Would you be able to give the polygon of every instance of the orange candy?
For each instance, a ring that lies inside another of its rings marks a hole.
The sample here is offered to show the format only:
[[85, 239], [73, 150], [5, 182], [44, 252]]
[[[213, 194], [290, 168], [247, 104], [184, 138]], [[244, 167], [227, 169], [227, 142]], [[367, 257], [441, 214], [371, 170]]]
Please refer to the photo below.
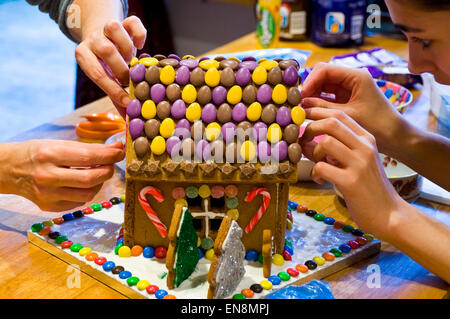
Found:
[[334, 228], [341, 229], [345, 224], [343, 222], [339, 221], [335, 221], [335, 222], [333, 226]]
[[51, 228], [46, 226], [47, 227], [42, 228], [39, 232], [40, 235], [44, 236], [48, 235], [51, 231]]
[[131, 248], [131, 255], [134, 256], [138, 256], [142, 254], [143, 250], [143, 249], [140, 245], [136, 245]]
[[176, 297], [175, 296], [171, 294], [167, 294], [167, 295], [162, 298], [165, 299], [176, 299]]
[[329, 261], [333, 261], [335, 258], [334, 254], [333, 254], [329, 252], [326, 252], [322, 254], [322, 256], [325, 260]]
[[92, 253], [88, 253], [85, 257], [86, 260], [91, 261], [95, 260], [98, 256], [98, 254], [94, 252], [90, 252]]
[[302, 264], [299, 264], [295, 266], [296, 269], [301, 272], [304, 273], [308, 271], [308, 267]]
[[254, 296], [254, 292], [250, 289], [244, 289], [241, 291], [242, 295], [243, 295], [247, 298], [252, 298]]
[[64, 223], [64, 219], [62, 217], [59, 217], [52, 219], [54, 223], [55, 224], [59, 225]]

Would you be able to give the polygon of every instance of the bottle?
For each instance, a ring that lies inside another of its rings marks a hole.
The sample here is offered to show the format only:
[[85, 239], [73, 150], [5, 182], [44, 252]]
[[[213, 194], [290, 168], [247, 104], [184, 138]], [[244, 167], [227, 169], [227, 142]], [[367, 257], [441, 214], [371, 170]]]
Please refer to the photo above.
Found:
[[280, 40], [288, 40], [299, 41], [306, 40], [307, 36], [307, 22], [308, 18], [307, 15], [308, 13], [310, 0], [283, 0], [281, 6], [280, 13], [281, 17], [280, 36]]
[[364, 26], [367, 4], [367, 0], [313, 0], [312, 11], [311, 40], [315, 43], [321, 46], [329, 46], [342, 47], [363, 44], [364, 36]]
[[256, 7], [257, 27], [256, 33], [259, 47], [264, 49], [277, 47], [279, 39], [280, 25], [280, 12], [281, 0], [258, 0]]

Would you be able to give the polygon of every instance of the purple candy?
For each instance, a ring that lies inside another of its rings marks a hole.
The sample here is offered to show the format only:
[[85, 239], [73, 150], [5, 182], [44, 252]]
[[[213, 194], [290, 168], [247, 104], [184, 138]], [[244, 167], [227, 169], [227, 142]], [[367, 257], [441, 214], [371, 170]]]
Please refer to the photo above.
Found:
[[227, 95], [227, 90], [225, 87], [221, 86], [216, 86], [212, 91], [212, 98], [215, 105], [220, 105], [225, 102]]
[[288, 154], [288, 146], [286, 141], [282, 140], [274, 144], [271, 151], [272, 158], [277, 161], [280, 162], [286, 159]]
[[286, 84], [290, 85], [294, 85], [297, 83], [298, 79], [298, 73], [296, 67], [292, 66], [288, 66], [284, 71], [283, 76], [283, 80]]
[[258, 102], [263, 103], [261, 104], [266, 104], [270, 102], [272, 98], [272, 90], [269, 84], [262, 84], [259, 88], [257, 92], [257, 98]]
[[233, 109], [232, 112], [232, 117], [235, 122], [240, 122], [244, 120], [246, 118], [247, 112], [246, 106], [241, 102], [237, 104], [236, 104]]
[[291, 121], [291, 113], [289, 109], [285, 106], [281, 106], [278, 110], [276, 114], [276, 121], [280, 126], [284, 126], [288, 125]]
[[144, 121], [139, 118], [133, 118], [129, 123], [129, 133], [133, 140], [141, 136], [144, 130]]
[[138, 83], [144, 80], [145, 78], [146, 69], [145, 65], [141, 63], [137, 63], [136, 65], [132, 67], [129, 73], [130, 77], [130, 78], [134, 83]]
[[186, 112], [186, 107], [185, 103], [182, 99], [178, 99], [172, 104], [171, 111], [171, 115], [176, 119], [180, 119], [184, 117]]
[[187, 66], [180, 66], [176, 72], [176, 74], [175, 81], [180, 85], [185, 85], [189, 82], [190, 78], [190, 74], [189, 69]]
[[256, 61], [256, 58], [252, 56], [247, 56], [243, 58], [242, 61], [242, 62], [249, 61]]
[[209, 60], [209, 57], [204, 57], [206, 56], [202, 57], [199, 59], [199, 63], [200, 62], [204, 60]]
[[256, 139], [258, 141], [262, 141], [266, 139], [267, 135], [267, 125], [263, 122], [258, 122], [254, 124], [252, 128], [252, 134]]
[[197, 67], [199, 62], [197, 60], [193, 59], [185, 59], [183, 60], [182, 60], [178, 63], [182, 66], [184, 66], [188, 67], [188, 69], [192, 70], [196, 68]]
[[139, 59], [141, 59], [147, 57], [152, 57], [147, 53], [142, 53], [139, 55]]
[[139, 100], [138, 99], [134, 99], [130, 101], [131, 102], [127, 105], [126, 112], [127, 114], [130, 118], [131, 119], [139, 117], [141, 113], [141, 104]]
[[197, 143], [196, 148], [196, 155], [198, 159], [203, 160], [203, 159], [206, 160], [211, 156], [211, 148], [209, 143], [205, 140], [201, 140]]
[[179, 155], [179, 152], [181, 148], [181, 142], [178, 136], [170, 136], [166, 141], [166, 150], [168, 154], [172, 157]]
[[241, 62], [239, 65], [240, 68], [245, 68], [249, 69], [249, 71], [253, 72], [254, 69], [260, 65], [255, 61], [243, 61], [245, 62]]
[[217, 113], [215, 105], [211, 103], [209, 103], [205, 105], [202, 110], [201, 115], [202, 120], [206, 123], [210, 123], [216, 120]]
[[236, 83], [240, 86], [245, 86], [250, 82], [251, 78], [251, 74], [249, 70], [250, 69], [243, 67], [245, 68], [240, 68], [236, 73], [235, 77]]
[[257, 155], [260, 162], [264, 163], [270, 160], [271, 154], [271, 149], [270, 144], [266, 141], [262, 141], [258, 143], [257, 148]]
[[231, 142], [233, 141], [236, 134], [236, 126], [235, 124], [231, 122], [226, 122], [222, 127], [221, 131], [223, 139], [226, 143]]
[[181, 58], [178, 56], [174, 54], [170, 54], [168, 57], [168, 58], [172, 58], [178, 60], [176, 61], [181, 61]]
[[174, 135], [180, 137], [178, 138], [183, 139], [189, 137], [190, 137], [190, 122], [186, 119], [181, 119], [177, 122], [175, 130]]
[[150, 94], [151, 98], [154, 102], [156, 104], [164, 100], [165, 96], [165, 88], [162, 84], [158, 83], [156, 84], [154, 84], [151, 88]]

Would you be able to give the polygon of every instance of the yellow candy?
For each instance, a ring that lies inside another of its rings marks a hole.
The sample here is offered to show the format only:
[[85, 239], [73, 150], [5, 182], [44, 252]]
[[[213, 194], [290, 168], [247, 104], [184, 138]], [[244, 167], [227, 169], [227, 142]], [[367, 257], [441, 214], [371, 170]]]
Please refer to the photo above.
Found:
[[165, 138], [167, 138], [171, 137], [175, 129], [175, 123], [172, 118], [167, 118], [163, 120], [160, 125], [160, 135]]
[[259, 66], [255, 68], [252, 74], [252, 79], [255, 84], [259, 85], [264, 84], [267, 80], [267, 73], [266, 69], [263, 66]]
[[137, 57], [133, 57], [130, 62], [130, 65], [131, 67], [135, 65], [139, 62], [139, 59]]
[[275, 103], [279, 104], [283, 104], [287, 99], [287, 90], [285, 86], [281, 84], [277, 84], [274, 88], [272, 92], [272, 99]]
[[265, 60], [260, 63], [260, 66], [264, 67], [268, 72], [271, 68], [272, 68], [279, 65], [278, 64], [276, 61], [272, 60]]
[[119, 197], [121, 201], [121, 202], [125, 202], [125, 194], [123, 194]]
[[149, 66], [153, 65], [157, 65], [158, 64], [158, 60], [155, 58], [150, 57], [146, 57], [141, 59], [138, 61], [148, 67]]
[[197, 246], [198, 247], [200, 247], [201, 243], [201, 241], [200, 237], [198, 237]]
[[80, 256], [84, 256], [91, 252], [92, 250], [92, 249], [88, 247], [85, 247], [79, 250], [79, 254]]
[[211, 195], [211, 191], [209, 186], [207, 185], [203, 185], [199, 187], [198, 191], [199, 195], [203, 198], [206, 198], [210, 196]]
[[236, 57], [232, 56], [227, 59], [229, 60], [233, 60], [239, 63], [241, 62], [240, 59], [239, 59]]
[[182, 57], [182, 60], [187, 59], [195, 59], [195, 57], [191, 55], [186, 55]]
[[304, 109], [299, 106], [296, 106], [291, 109], [291, 117], [293, 121], [296, 125], [300, 125], [304, 122], [306, 115]]
[[210, 68], [209, 68], [205, 74], [205, 82], [208, 86], [213, 87], [217, 86], [220, 82], [220, 74], [217, 68], [212, 67]]
[[389, 99], [389, 100], [393, 105], [395, 103], [397, 99], [395, 95], [392, 95]]
[[282, 266], [284, 263], [284, 259], [282, 255], [278, 254], [274, 254], [272, 258], [272, 261], [274, 265], [278, 266]]
[[183, 89], [182, 91], [182, 95], [181, 95], [184, 102], [188, 103], [192, 103], [196, 100], [197, 96], [197, 92], [195, 87], [191, 84], [187, 84]]
[[161, 136], [156, 136], [152, 141], [150, 146], [152, 153], [154, 153], [156, 155], [161, 155], [165, 152], [166, 146], [165, 139]]
[[191, 122], [195, 122], [195, 121], [200, 119], [201, 117], [201, 107], [199, 103], [195, 102], [191, 104], [190, 104], [186, 110], [186, 118]]
[[174, 204], [174, 208], [175, 207], [179, 205], [181, 205], [183, 207], [188, 207], [188, 204], [186, 200], [184, 199], [177, 199]]
[[260, 63], [264, 62], [269, 60], [266, 58], [261, 58], [257, 61], [258, 64], [262, 64]]
[[130, 257], [131, 255], [131, 249], [127, 246], [121, 246], [118, 251], [118, 255], [121, 257]]
[[267, 132], [267, 140], [270, 142], [275, 143], [281, 140], [282, 136], [282, 131], [280, 127], [277, 123], [274, 123], [270, 125]]
[[316, 265], [323, 266], [321, 265], [325, 264], [325, 259], [321, 257], [317, 256], [313, 257], [313, 261], [314, 261], [318, 264]]
[[160, 80], [163, 84], [168, 85], [174, 82], [176, 74], [175, 70], [174, 69], [171, 65], [166, 65], [161, 69], [160, 76]]
[[262, 107], [260, 103], [258, 102], [253, 102], [247, 109], [247, 118], [251, 121], [256, 121], [261, 117], [262, 111]]
[[136, 285], [136, 287], [140, 290], [145, 290], [150, 284], [150, 282], [146, 280], [140, 280]]
[[236, 209], [231, 209], [227, 211], [227, 216], [233, 219], [234, 220], [238, 220], [239, 216], [239, 211]]
[[272, 288], [273, 284], [268, 280], [262, 280], [259, 284], [264, 288], [262, 289], [268, 290]]
[[292, 229], [293, 225], [291, 221], [288, 219], [286, 221], [286, 227], [288, 230]]
[[212, 260], [214, 256], [214, 249], [210, 249], [206, 251], [205, 254], [205, 258], [209, 260]]
[[234, 85], [234, 86], [230, 88], [227, 94], [227, 101], [231, 104], [236, 104], [240, 102], [242, 98], [242, 89], [240, 86], [236, 85]]
[[219, 137], [221, 132], [221, 127], [217, 122], [213, 122], [209, 124], [208, 124], [206, 128], [205, 129], [205, 133], [207, 140], [212, 141], [213, 141]]
[[155, 117], [156, 113], [156, 106], [153, 100], [146, 100], [142, 105], [141, 113], [144, 118], [147, 119], [151, 119]]
[[374, 236], [373, 235], [369, 233], [364, 233], [362, 237], [366, 239], [366, 240], [370, 242], [374, 240]]
[[45, 221], [42, 223], [44, 226], [48, 226], [50, 227], [54, 225], [54, 224], [53, 220], [47, 220], [49, 221]]
[[255, 144], [250, 141], [246, 140], [241, 146], [240, 151], [241, 158], [245, 160], [245, 161], [249, 161], [253, 160], [256, 156], [256, 148]]
[[199, 65], [202, 69], [207, 70], [209, 70], [211, 68], [219, 68], [219, 62], [215, 60], [209, 59], [208, 59], [200, 62]]

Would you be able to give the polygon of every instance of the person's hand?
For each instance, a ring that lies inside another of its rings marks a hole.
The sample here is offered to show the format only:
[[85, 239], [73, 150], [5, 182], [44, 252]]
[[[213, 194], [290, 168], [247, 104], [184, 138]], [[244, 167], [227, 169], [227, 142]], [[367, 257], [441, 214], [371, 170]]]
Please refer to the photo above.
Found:
[[[319, 108], [311, 108], [305, 110], [307, 118], [314, 120], [306, 128], [301, 140], [302, 148], [306, 157], [316, 162], [312, 171], [312, 179], [321, 185], [324, 181], [332, 182], [342, 194], [353, 219], [364, 231], [372, 233], [380, 238], [387, 236], [385, 232], [392, 223], [399, 204], [402, 200], [386, 177], [384, 170], [380, 162], [377, 148], [374, 137], [342, 111], [333, 109]], [[312, 138], [324, 134], [328, 135], [318, 143], [314, 142]]]
[[43, 210], [50, 211], [59, 211], [68, 210], [81, 205], [86, 202], [91, 201], [101, 188], [104, 182], [113, 176], [114, 170], [114, 163], [120, 161], [124, 158], [123, 146], [120, 142], [108, 145], [67, 141], [45, 140], [34, 140], [25, 142], [3, 144], [9, 148], [2, 152], [7, 153], [0, 169], [2, 192], [20, 195], [32, 201]]
[[[359, 69], [351, 69], [319, 62], [308, 76], [303, 85], [302, 94], [303, 98], [301, 106], [305, 108], [319, 107], [324, 108], [342, 110], [356, 121], [369, 132], [375, 136], [380, 151], [389, 154], [391, 150], [395, 147], [395, 137], [402, 129], [404, 121], [400, 115], [377, 86], [375, 82], [367, 70]], [[334, 101], [320, 96], [322, 92], [334, 94], [335, 96]]]
[[122, 87], [128, 85], [129, 77], [129, 72], [128, 65], [132, 59], [136, 54], [137, 49], [142, 49], [146, 39], [147, 32], [140, 19], [135, 16], [131, 16], [120, 22], [114, 19], [103, 26], [87, 28], [83, 29], [82, 40], [75, 50], [75, 56], [80, 67], [90, 79], [94, 82], [109, 96], [121, 115], [125, 118], [125, 109], [130, 100], [127, 93]]

